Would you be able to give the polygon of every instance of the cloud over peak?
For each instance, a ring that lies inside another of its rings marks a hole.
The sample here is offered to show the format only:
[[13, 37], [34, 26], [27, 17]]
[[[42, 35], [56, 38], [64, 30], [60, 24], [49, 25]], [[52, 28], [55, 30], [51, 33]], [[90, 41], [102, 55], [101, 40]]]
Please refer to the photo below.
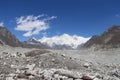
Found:
[[81, 36], [74, 35], [70, 35], [65, 33], [61, 35], [57, 35], [52, 37], [44, 37], [39, 40], [40, 42], [48, 45], [51, 47], [55, 45], [66, 45], [70, 46], [75, 49], [76, 48], [80, 45], [84, 43], [90, 39], [90, 36], [89, 38], [85, 38]]
[[[42, 31], [44, 31], [48, 29], [49, 27], [49, 23], [47, 21], [51, 20], [57, 17], [54, 16], [45, 18], [42, 17], [44, 17], [46, 16], [43, 14], [41, 15], [36, 16], [32, 15], [26, 16], [22, 16], [18, 18], [16, 18], [17, 27], [15, 27], [15, 30], [21, 31], [25, 31], [26, 32], [22, 35], [25, 37], [27, 37], [38, 34]], [[42, 18], [43, 18], [44, 19], [40, 19]]]

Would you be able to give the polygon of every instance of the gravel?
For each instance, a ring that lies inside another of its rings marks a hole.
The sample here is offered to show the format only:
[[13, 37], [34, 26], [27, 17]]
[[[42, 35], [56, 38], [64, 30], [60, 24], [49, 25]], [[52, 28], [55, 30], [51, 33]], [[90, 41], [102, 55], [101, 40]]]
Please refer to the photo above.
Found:
[[[117, 49], [101, 50], [94, 51], [94, 49], [78, 50], [45, 50], [31, 49], [18, 47], [14, 48], [9, 46], [0, 46], [0, 80], [120, 80], [120, 50], [118, 47]], [[25, 55], [26, 53], [31, 55], [33, 52], [33, 54], [36, 53], [34, 56], [27, 56]], [[41, 53], [42, 50], [42, 55]]]

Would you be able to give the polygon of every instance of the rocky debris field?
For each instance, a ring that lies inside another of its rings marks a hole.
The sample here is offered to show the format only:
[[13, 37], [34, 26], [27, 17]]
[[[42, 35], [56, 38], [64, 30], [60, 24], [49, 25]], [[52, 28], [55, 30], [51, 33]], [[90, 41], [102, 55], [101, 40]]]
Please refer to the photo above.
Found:
[[[101, 51], [85, 50], [81, 51], [75, 50], [68, 51], [62, 50], [38, 50], [34, 49], [16, 48], [9, 47], [4, 46], [6, 47], [0, 47], [1, 52], [0, 53], [0, 80], [120, 80], [120, 73], [119, 54], [120, 50], [119, 49], [117, 50]], [[117, 56], [114, 56], [109, 52], [113, 52], [115, 53], [113, 54]], [[108, 57], [108, 52], [111, 55], [109, 56]], [[116, 60], [118, 62], [114, 63], [114, 62]], [[100, 61], [104, 61], [105, 62], [100, 62]], [[113, 59], [114, 57], [115, 59], [114, 61]], [[101, 52], [101, 57], [100, 55]], [[104, 58], [103, 56], [104, 54]], [[101, 59], [98, 59], [99, 58]]]

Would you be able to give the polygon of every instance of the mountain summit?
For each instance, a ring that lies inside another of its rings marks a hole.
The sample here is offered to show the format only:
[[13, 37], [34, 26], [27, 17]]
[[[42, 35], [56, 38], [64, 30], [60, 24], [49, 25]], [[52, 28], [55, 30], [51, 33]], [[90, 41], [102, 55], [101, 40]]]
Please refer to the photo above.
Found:
[[30, 44], [35, 44], [40, 43], [36, 38], [33, 37], [31, 38], [26, 42]]

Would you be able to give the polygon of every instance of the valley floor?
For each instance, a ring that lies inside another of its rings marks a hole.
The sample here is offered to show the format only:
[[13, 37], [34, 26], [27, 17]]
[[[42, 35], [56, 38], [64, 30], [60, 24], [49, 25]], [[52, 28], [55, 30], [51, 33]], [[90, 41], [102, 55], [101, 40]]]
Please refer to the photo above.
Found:
[[52, 50], [34, 49], [23, 48], [17, 47], [15, 48], [7, 46], [0, 46], [0, 80], [120, 80], [120, 48], [116, 49], [102, 50], [98, 50], [94, 51], [94, 49], [78, 50]]

